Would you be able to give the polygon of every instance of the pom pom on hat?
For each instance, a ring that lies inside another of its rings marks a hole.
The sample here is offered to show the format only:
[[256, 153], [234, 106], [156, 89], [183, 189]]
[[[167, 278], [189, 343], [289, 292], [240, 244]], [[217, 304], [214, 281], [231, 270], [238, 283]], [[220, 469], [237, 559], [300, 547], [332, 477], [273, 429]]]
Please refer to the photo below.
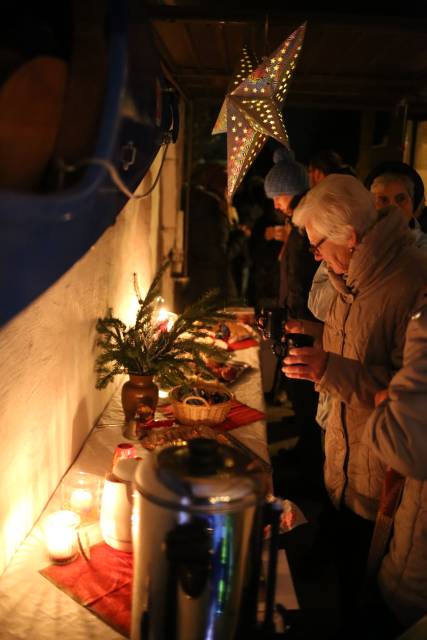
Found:
[[290, 148], [284, 147], [279, 147], [274, 150], [273, 156], [273, 162], [276, 164], [280, 162], [295, 162], [295, 157], [294, 153]]
[[274, 165], [270, 170], [265, 178], [264, 187], [267, 197], [271, 198], [282, 195], [293, 195], [300, 194], [308, 190], [309, 186], [309, 182], [307, 172], [303, 165], [295, 161], [293, 152], [285, 147], [281, 147], [275, 150], [273, 157]]

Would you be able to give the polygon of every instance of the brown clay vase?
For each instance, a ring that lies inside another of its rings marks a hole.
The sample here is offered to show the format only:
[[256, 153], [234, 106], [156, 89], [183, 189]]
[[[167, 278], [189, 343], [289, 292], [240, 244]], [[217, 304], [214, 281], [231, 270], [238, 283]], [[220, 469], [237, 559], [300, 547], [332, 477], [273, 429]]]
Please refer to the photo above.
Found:
[[158, 387], [153, 381], [153, 376], [147, 375], [141, 375], [129, 374], [129, 380], [123, 384], [121, 397], [126, 423], [134, 417], [139, 405], [144, 405], [149, 408], [154, 412], [158, 402]]

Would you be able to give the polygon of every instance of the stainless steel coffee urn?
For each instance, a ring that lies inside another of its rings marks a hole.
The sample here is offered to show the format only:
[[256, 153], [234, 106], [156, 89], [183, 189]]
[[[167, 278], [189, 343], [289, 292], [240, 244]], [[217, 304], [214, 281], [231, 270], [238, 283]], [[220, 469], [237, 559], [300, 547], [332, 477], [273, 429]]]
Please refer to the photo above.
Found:
[[145, 457], [139, 464], [135, 477], [136, 486], [133, 519], [134, 575], [132, 605], [132, 640], [232, 640], [235, 636], [242, 596], [250, 568], [249, 548], [260, 500], [255, 481], [246, 470], [247, 460], [243, 460], [239, 451], [213, 440], [198, 438], [185, 443], [166, 447]]

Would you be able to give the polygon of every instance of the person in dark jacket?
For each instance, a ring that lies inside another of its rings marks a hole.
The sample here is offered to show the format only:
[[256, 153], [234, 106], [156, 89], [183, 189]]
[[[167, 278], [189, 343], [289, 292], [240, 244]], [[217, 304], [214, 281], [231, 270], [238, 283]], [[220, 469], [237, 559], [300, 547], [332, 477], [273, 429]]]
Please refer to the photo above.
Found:
[[[292, 224], [292, 216], [294, 210], [309, 188], [308, 177], [305, 167], [296, 161], [291, 150], [280, 148], [275, 151], [273, 158], [275, 163], [266, 176], [264, 186], [267, 197], [273, 199], [275, 208], [281, 210], [288, 220], [287, 224], [282, 227], [281, 238], [283, 242], [281, 265], [280, 305], [288, 311], [288, 317], [316, 321], [307, 306], [309, 292], [312, 280], [317, 267], [316, 261], [311, 251], [307, 235]], [[305, 484], [316, 491], [323, 489], [322, 474], [322, 455], [319, 429], [315, 422], [318, 396], [312, 383], [299, 380], [284, 380], [286, 391], [295, 412], [295, 419], [300, 436], [296, 447], [293, 451], [292, 457], [300, 463], [303, 469]], [[272, 233], [274, 238], [279, 239], [281, 229], [275, 227]]]
[[252, 232], [249, 240], [250, 266], [248, 293], [248, 304], [259, 309], [277, 307], [279, 303], [280, 281], [280, 266], [279, 257], [282, 247], [282, 241], [265, 239], [266, 229], [285, 224], [285, 218], [282, 212], [275, 209], [272, 200], [266, 197], [264, 189], [264, 178], [260, 176], [252, 176], [247, 187], [247, 199], [243, 206], [238, 207], [239, 215], [243, 222], [247, 221], [252, 227]]
[[[276, 228], [272, 232], [272, 238], [277, 239], [281, 238], [284, 244], [281, 260], [281, 269], [280, 306], [286, 307], [291, 317], [305, 319], [316, 320], [307, 307], [308, 294], [317, 265], [310, 248], [307, 236], [292, 225], [292, 217], [293, 211], [309, 187], [307, 172], [303, 165], [295, 161], [292, 152], [284, 148], [280, 148], [275, 151], [273, 158], [275, 164], [266, 176], [264, 186], [267, 197], [273, 200], [275, 208], [280, 210], [288, 220], [281, 230]], [[268, 228], [265, 233], [268, 237]]]
[[218, 163], [207, 163], [199, 165], [193, 175], [192, 186], [190, 193], [188, 241], [188, 268], [189, 282], [183, 294], [183, 298], [186, 305], [193, 303], [208, 290], [217, 289], [221, 303], [225, 304], [233, 303], [237, 296], [237, 290], [232, 276], [230, 263], [239, 250], [239, 243], [245, 242], [246, 238], [243, 232], [231, 235], [231, 226], [228, 214], [228, 204], [225, 196], [227, 183], [226, 167]]
[[333, 173], [346, 174], [356, 176], [354, 169], [349, 165], [345, 164], [340, 155], [336, 152], [330, 149], [327, 149], [316, 152], [310, 159], [308, 167], [308, 173], [311, 187], [315, 186], [327, 176]]

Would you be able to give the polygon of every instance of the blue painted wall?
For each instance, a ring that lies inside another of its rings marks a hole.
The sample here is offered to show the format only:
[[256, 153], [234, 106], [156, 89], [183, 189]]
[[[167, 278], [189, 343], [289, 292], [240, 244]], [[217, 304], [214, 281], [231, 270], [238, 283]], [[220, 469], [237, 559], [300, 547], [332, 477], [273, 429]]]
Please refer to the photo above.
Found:
[[[112, 224], [128, 199], [113, 182], [106, 168], [95, 164], [88, 164], [81, 172], [79, 180], [70, 188], [45, 194], [0, 191], [0, 231], [2, 247], [0, 254], [0, 325], [8, 321], [51, 285], [79, 259], [83, 256], [105, 230]], [[113, 0], [109, 10], [109, 30], [108, 75], [104, 104], [92, 156], [112, 163], [130, 191], [134, 190], [143, 178], [169, 131], [177, 125], [175, 113], [176, 97], [168, 88], [160, 68], [158, 55], [153, 45], [148, 26], [139, 25], [139, 43], [134, 53], [130, 52], [125, 2]], [[124, 111], [125, 97], [133, 103], [132, 115]], [[133, 149], [129, 154], [124, 147]]]

